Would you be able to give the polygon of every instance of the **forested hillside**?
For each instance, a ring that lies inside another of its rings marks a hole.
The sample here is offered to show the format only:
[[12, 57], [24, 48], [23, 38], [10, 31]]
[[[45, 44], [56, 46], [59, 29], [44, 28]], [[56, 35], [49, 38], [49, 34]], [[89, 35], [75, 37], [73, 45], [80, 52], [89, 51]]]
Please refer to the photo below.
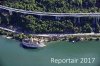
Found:
[[[77, 18], [79, 17], [64, 17], [60, 18], [60, 21], [59, 19], [55, 19], [55, 17], [49, 17], [45, 16], [40, 19], [40, 16], [32, 15], [26, 15], [19, 13], [12, 12], [12, 15], [9, 15], [9, 10], [7, 14], [6, 12], [8, 11], [5, 12], [0, 12], [0, 25], [9, 26], [11, 25], [12, 26], [17, 28], [20, 27], [20, 31], [25, 31], [29, 33], [89, 33], [94, 32], [99, 33], [100, 31], [100, 17], [80, 17], [80, 19]], [[55, 12], [70, 12], [74, 13], [79, 12], [100, 12], [100, 0], [4, 0], [6, 1], [2, 1], [1, 4], [4, 5], [15, 8], [23, 9], [28, 10], [38, 11]]]
[[27, 10], [38, 11], [55, 12], [69, 12], [67, 13], [72, 12], [70, 13], [76, 12], [74, 13], [79, 12], [100, 12], [100, 0], [6, 0], [4, 1], [0, 4], [5, 5], [11, 7], [23, 9]]

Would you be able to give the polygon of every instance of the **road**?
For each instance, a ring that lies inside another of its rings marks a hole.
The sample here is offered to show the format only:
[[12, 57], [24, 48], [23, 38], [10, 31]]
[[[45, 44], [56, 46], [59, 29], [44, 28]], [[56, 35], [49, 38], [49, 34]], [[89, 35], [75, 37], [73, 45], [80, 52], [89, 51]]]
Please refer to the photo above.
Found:
[[95, 17], [100, 17], [100, 13], [57, 13], [43, 12], [32, 11], [26, 10], [18, 9], [4, 6], [0, 5], [0, 10], [4, 9], [5, 10], [9, 11], [10, 12], [16, 12], [26, 14], [33, 15], [46, 16], [50, 16], [61, 17], [65, 17], [69, 16], [74, 17], [90, 17], [88, 16], [92, 17], [90, 16]]

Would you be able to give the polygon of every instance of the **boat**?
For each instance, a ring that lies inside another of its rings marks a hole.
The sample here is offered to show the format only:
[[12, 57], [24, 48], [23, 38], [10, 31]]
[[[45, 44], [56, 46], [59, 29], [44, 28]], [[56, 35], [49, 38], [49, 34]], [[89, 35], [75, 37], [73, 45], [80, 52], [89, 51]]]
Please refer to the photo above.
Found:
[[8, 39], [12, 39], [13, 38], [9, 36], [5, 37]]
[[30, 39], [23, 39], [21, 45], [25, 48], [39, 48], [47, 46], [45, 45], [43, 40], [37, 40], [32, 38]]
[[72, 42], [73, 43], [75, 43], [74, 39]]

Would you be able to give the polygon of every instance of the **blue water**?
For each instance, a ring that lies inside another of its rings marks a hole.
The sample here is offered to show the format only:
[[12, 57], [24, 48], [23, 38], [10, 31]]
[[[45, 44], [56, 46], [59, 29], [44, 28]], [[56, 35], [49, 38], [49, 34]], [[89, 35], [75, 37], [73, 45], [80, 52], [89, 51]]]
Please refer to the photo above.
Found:
[[[60, 41], [47, 43], [47, 46], [43, 48], [37, 49], [25, 49], [20, 46], [20, 42], [15, 40], [3, 38], [4, 37], [0, 37], [0, 66], [100, 66], [100, 41], [87, 41], [75, 43], [71, 43], [64, 41]], [[75, 64], [71, 64], [65, 63], [63, 64], [51, 63], [51, 58], [57, 58], [59, 59], [66, 58], [64, 59], [69, 58], [79, 58], [77, 59], [82, 58], [95, 58], [95, 61], [94, 62], [89, 64], [90, 63], [82, 63], [84, 64], [79, 63], [79, 62]]]

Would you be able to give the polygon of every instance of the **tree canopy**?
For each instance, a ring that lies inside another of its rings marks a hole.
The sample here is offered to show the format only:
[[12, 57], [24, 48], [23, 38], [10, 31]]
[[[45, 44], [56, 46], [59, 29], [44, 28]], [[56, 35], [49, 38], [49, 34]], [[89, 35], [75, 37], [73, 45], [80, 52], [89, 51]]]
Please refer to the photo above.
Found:
[[2, 3], [0, 4], [5, 5], [11, 7], [22, 9], [35, 11], [39, 11], [54, 12], [68, 12], [66, 13], [72, 12], [70, 13], [75, 12], [73, 13], [80, 12], [86, 12], [84, 13], [89, 12], [100, 12], [100, 0], [13, 0], [15, 1], [11, 0], [6, 0]]

